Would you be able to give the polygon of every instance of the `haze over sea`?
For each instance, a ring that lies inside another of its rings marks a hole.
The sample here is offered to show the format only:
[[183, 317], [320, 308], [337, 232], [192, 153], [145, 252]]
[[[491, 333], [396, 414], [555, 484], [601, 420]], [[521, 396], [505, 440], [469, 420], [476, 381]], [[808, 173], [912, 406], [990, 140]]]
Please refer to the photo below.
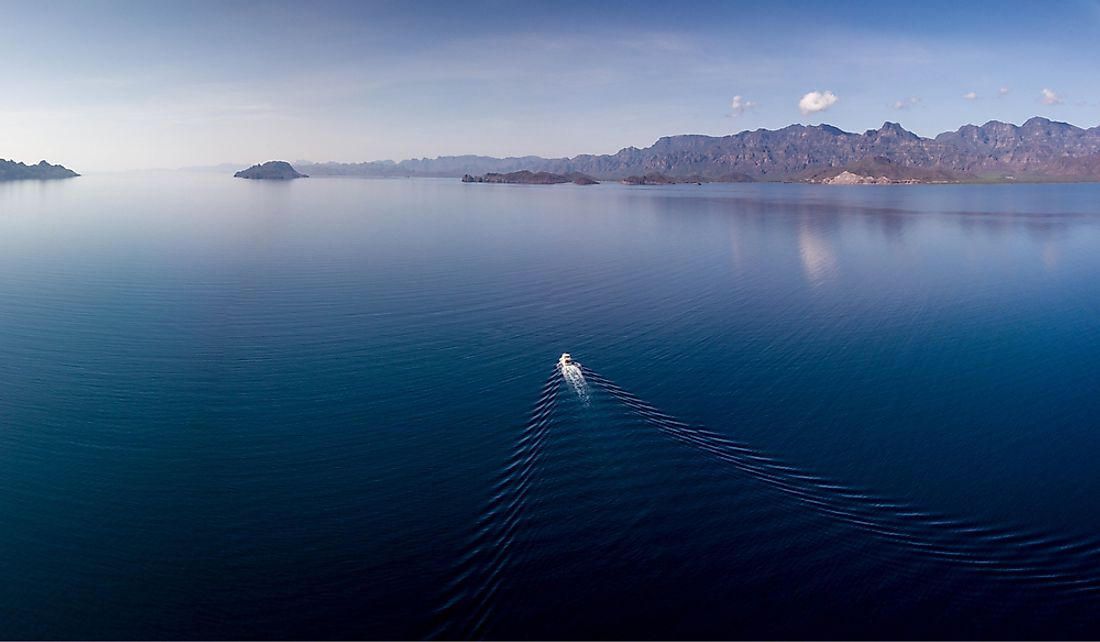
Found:
[[[1100, 222], [1098, 185], [811, 186], [794, 184], [680, 185], [666, 187], [466, 185], [455, 179], [244, 181], [221, 175], [177, 172], [88, 176], [65, 181], [0, 183], [0, 632], [5, 638], [714, 637], [1091, 637], [1100, 601], [1099, 475]], [[553, 367], [564, 350], [584, 365], [581, 395]]]

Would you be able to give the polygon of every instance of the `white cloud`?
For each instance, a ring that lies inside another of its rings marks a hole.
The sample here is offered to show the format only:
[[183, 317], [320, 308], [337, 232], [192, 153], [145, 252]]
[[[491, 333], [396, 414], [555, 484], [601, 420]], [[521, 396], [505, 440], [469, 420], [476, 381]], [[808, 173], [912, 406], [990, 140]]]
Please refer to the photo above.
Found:
[[746, 110], [750, 110], [756, 107], [756, 102], [746, 99], [739, 95], [736, 95], [732, 100], [730, 105], [733, 116], [741, 116]]
[[893, 109], [898, 110], [906, 110], [921, 103], [922, 99], [917, 96], [910, 96], [910, 97], [900, 100], [895, 101], [893, 105]]
[[839, 101], [839, 98], [828, 89], [823, 92], [817, 91], [810, 92], [804, 95], [800, 100], [798, 104], [799, 108], [804, 115], [819, 112], [826, 110]]
[[962, 96], [964, 99], [972, 101], [977, 99], [978, 97], [977, 93], [973, 91], [971, 91], [966, 93]]
[[1050, 89], [1044, 87], [1041, 91], [1042, 98], [1042, 102], [1047, 105], [1058, 105], [1063, 103], [1063, 99]]
[[1011, 89], [1007, 86], [1003, 86], [998, 89], [998, 97], [1003, 97], [1010, 93]]

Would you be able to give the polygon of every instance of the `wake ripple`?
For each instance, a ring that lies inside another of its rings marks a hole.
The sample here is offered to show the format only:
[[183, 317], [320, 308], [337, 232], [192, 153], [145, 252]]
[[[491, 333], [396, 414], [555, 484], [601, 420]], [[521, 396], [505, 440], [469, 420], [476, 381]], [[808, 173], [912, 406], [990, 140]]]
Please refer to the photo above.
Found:
[[[434, 639], [469, 639], [482, 637], [487, 622], [493, 614], [494, 596], [498, 593], [517, 552], [516, 536], [532, 488], [535, 470], [549, 430], [561, 387], [559, 371], [556, 367], [542, 387], [539, 397], [505, 467], [494, 484], [490, 500], [469, 538], [465, 553], [458, 560], [454, 577], [445, 588], [442, 603], [434, 615], [432, 632], [426, 637]], [[583, 400], [587, 403], [587, 386]]]
[[558, 369], [564, 379], [572, 388], [584, 405], [590, 404], [590, 396], [587, 382], [583, 373], [581, 364], [575, 362], [568, 365], [559, 365]]
[[538, 479], [537, 469], [559, 406], [563, 380], [586, 406], [589, 401], [589, 381], [646, 423], [675, 440], [711, 456], [822, 515], [921, 557], [946, 563], [952, 568], [1013, 584], [1013, 588], [1054, 589], [1065, 602], [1094, 603], [1100, 593], [1100, 538], [1079, 539], [999, 525], [984, 524], [940, 513], [842, 484], [803, 470], [704, 427], [689, 424], [663, 412], [579, 363], [572, 378], [557, 366], [546, 380], [508, 459], [493, 487], [489, 502], [474, 527], [433, 618], [430, 638], [466, 639], [483, 637], [488, 632], [497, 599], [524, 552], [518, 534]]
[[668, 436], [710, 455], [765, 483], [771, 488], [829, 517], [923, 556], [996, 578], [1061, 591], [1067, 600], [1095, 600], [1100, 590], [1100, 538], [1077, 540], [1067, 537], [1003, 526], [983, 524], [957, 517], [928, 511], [905, 503], [849, 487], [791, 466], [722, 435], [698, 426], [692, 426], [661, 411], [587, 368], [587, 378]]

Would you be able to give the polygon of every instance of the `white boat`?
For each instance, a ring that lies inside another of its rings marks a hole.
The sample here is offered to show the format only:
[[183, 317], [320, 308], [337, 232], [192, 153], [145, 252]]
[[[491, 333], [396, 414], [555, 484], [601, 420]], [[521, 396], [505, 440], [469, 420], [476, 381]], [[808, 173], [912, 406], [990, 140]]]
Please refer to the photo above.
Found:
[[563, 378], [574, 390], [582, 402], [587, 406], [589, 399], [588, 386], [581, 368], [581, 364], [573, 359], [569, 353], [562, 353], [557, 365], [560, 373]]
[[570, 353], [562, 353], [558, 363], [559, 367], [564, 370], [568, 367], [579, 367], [580, 364], [572, 359]]

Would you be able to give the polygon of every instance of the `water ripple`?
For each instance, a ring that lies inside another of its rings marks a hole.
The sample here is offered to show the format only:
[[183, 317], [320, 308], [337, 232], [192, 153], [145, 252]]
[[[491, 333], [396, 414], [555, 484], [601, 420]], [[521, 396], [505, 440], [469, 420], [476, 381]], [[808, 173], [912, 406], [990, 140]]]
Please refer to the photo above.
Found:
[[1048, 588], [1061, 589], [1067, 599], [1100, 590], [1100, 537], [1074, 541], [1051, 533], [1024, 530], [1005, 525], [975, 523], [964, 518], [935, 513], [866, 491], [854, 489], [800, 470], [705, 428], [692, 426], [666, 414], [596, 373], [586, 369], [586, 377], [670, 437], [714, 456], [823, 514], [925, 556], [941, 560], [1000, 579]]

